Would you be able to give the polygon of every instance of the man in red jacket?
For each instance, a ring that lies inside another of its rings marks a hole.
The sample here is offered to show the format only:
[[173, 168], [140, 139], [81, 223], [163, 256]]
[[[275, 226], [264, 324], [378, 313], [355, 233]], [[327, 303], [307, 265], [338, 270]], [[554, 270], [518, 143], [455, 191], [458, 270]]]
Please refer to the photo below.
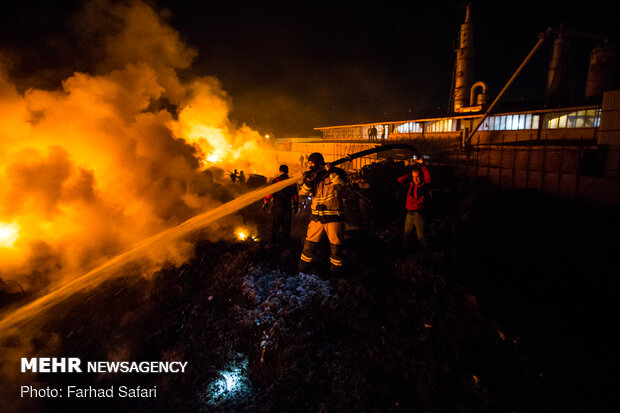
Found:
[[415, 228], [417, 237], [422, 247], [427, 250], [428, 246], [424, 233], [425, 223], [425, 213], [424, 208], [429, 196], [431, 175], [426, 166], [423, 159], [419, 159], [411, 173], [398, 178], [398, 182], [402, 184], [410, 183], [408, 192], [406, 198], [406, 207], [407, 213], [405, 223], [403, 242], [402, 248], [403, 253], [407, 251], [413, 230]]

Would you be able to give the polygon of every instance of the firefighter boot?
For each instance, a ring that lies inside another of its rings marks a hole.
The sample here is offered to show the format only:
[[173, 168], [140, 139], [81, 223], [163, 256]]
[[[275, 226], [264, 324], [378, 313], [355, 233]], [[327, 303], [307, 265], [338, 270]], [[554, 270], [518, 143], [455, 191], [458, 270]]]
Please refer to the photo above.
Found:
[[314, 259], [316, 257], [317, 243], [305, 239], [304, 244], [298, 267], [299, 272], [303, 272], [306, 273], [312, 268]]
[[330, 244], [330, 270], [332, 277], [336, 277], [341, 275], [343, 267], [343, 263], [342, 246], [341, 244]]

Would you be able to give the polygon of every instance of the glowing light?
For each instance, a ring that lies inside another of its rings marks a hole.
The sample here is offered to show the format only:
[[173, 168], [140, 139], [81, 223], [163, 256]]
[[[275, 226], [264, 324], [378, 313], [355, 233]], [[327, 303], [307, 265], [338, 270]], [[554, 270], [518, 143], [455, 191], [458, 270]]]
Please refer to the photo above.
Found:
[[268, 134], [264, 136], [267, 138], [268, 140], [270, 137]]
[[19, 236], [19, 232], [20, 228], [17, 223], [6, 224], [4, 223], [0, 223], [0, 248], [11, 248]]
[[214, 154], [211, 154], [205, 159], [209, 162], [214, 163], [218, 161], [218, 156]]
[[259, 238], [257, 238], [256, 228], [249, 228], [244, 226], [240, 226], [235, 229], [235, 236], [238, 240], [243, 241], [259, 241]]
[[203, 401], [207, 404], [213, 406], [218, 405], [228, 400], [249, 397], [251, 393], [250, 382], [246, 375], [248, 364], [248, 360], [243, 355], [239, 354], [240, 361], [231, 361], [225, 370], [212, 371], [215, 378], [207, 387], [204, 393], [200, 395]]

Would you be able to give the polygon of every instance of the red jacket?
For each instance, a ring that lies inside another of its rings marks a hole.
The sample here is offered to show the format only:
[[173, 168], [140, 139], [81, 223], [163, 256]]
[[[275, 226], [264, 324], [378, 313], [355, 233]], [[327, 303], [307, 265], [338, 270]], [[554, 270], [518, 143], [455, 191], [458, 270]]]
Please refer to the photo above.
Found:
[[424, 197], [428, 194], [431, 177], [430, 173], [425, 165], [422, 165], [421, 169], [424, 177], [424, 182], [419, 185], [415, 185], [412, 179], [412, 174], [409, 173], [398, 178], [398, 182], [402, 184], [406, 183], [410, 183], [406, 199], [406, 209], [409, 211], [413, 211], [422, 210], [424, 207]]
[[[296, 184], [292, 184], [291, 186], [287, 187], [280, 191], [274, 194], [269, 194], [264, 198], [264, 202], [267, 203], [273, 198], [274, 202], [274, 206], [276, 205], [284, 207], [288, 207], [292, 206], [297, 207], [299, 201], [297, 189]], [[289, 178], [288, 174], [281, 174], [281, 175], [273, 179], [271, 183], [274, 184], [281, 181]]]

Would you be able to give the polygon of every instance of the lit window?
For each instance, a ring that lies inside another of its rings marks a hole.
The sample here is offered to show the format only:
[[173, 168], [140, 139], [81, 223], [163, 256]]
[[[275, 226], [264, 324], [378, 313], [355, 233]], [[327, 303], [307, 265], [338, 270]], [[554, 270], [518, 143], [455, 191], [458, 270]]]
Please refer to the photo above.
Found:
[[513, 130], [512, 123], [513, 116], [512, 115], [508, 115], [506, 118], [506, 130]]
[[532, 129], [538, 129], [539, 125], [539, 115], [534, 115], [532, 118]]
[[558, 123], [558, 127], [561, 128], [566, 128], [567, 126], [567, 120], [568, 116], [566, 114], [561, 116], [560, 117]]
[[558, 127], [558, 118], [554, 117], [555, 118], [550, 119], [548, 123], [548, 128], [550, 129], [554, 129]]
[[585, 114], [585, 110], [580, 110], [582, 111], [578, 111], [577, 114], [575, 122], [575, 127], [580, 128], [584, 127]]
[[601, 109], [597, 109], [596, 112], [594, 126], [596, 127], [600, 127], [600, 121]]
[[519, 125], [518, 129], [524, 129], [525, 125], [525, 116], [526, 115], [523, 114], [519, 115]]
[[494, 121], [493, 130], [499, 130], [500, 124], [500, 117], [494, 117]]
[[524, 129], [531, 129], [532, 118], [532, 114], [526, 114], [525, 119], [525, 125]]
[[506, 116], [500, 116], [500, 125], [499, 130], [506, 130]]
[[586, 113], [585, 117], [584, 122], [585, 127], [594, 127], [595, 121], [595, 110], [587, 110]]

